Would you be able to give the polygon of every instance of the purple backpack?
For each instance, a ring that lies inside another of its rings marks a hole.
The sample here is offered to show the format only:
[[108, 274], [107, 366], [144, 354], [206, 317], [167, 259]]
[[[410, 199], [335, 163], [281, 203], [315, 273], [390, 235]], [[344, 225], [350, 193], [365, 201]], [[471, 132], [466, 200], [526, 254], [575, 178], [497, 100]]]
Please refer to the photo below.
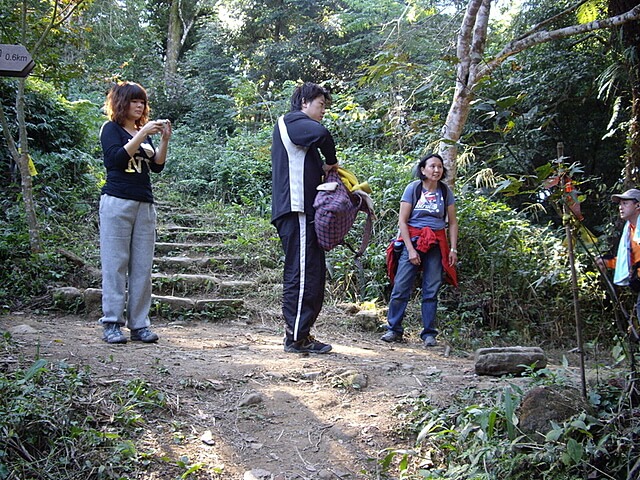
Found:
[[323, 190], [317, 192], [313, 206], [315, 210], [315, 229], [319, 245], [323, 250], [328, 251], [339, 245], [344, 243], [344, 239], [351, 228], [359, 211], [367, 212], [367, 218], [365, 230], [360, 248], [358, 252], [349, 246], [355, 252], [357, 258], [363, 254], [369, 242], [372, 228], [372, 213], [361, 195], [350, 193], [341, 180], [339, 175], [336, 171], [332, 170], [325, 175], [325, 183], [336, 182], [338, 187], [333, 191]]

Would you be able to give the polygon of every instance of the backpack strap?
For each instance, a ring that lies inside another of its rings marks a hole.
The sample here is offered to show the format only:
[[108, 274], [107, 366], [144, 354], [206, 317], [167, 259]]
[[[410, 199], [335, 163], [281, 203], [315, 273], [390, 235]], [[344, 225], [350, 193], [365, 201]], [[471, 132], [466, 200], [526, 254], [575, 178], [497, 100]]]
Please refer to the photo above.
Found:
[[363, 232], [362, 240], [359, 248], [357, 251], [345, 241], [344, 243], [355, 255], [356, 262], [358, 262], [360, 257], [364, 254], [372, 236], [373, 220], [375, 216], [366, 200], [362, 197], [367, 193], [353, 193], [354, 196], [359, 198], [360, 203], [359, 206], [359, 211], [365, 212], [367, 216]]
[[443, 218], [445, 222], [446, 225], [448, 225], [448, 194], [449, 190], [446, 184], [440, 180], [438, 182], [439, 187], [440, 187], [443, 199], [444, 207], [444, 213]]
[[422, 181], [420, 180], [415, 180], [417, 181], [414, 181], [415, 185], [414, 187], [412, 201], [413, 199], [412, 208], [412, 212], [415, 207], [422, 193]]
[[[446, 223], [447, 221], [447, 212], [448, 204], [447, 206], [448, 196], [448, 189], [446, 185], [440, 180], [438, 180], [438, 186], [441, 192], [443, 198], [444, 208], [444, 213], [443, 217]], [[416, 205], [422, 193], [422, 182], [423, 181], [419, 180], [414, 181], [415, 185], [413, 193], [412, 201], [413, 199], [412, 211]]]

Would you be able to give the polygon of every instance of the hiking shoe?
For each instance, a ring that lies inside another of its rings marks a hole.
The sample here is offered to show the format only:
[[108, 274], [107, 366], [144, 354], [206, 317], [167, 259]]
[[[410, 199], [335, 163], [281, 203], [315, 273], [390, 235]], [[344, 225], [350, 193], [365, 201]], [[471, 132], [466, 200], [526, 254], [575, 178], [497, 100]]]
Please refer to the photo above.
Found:
[[290, 353], [311, 353], [322, 354], [330, 352], [332, 348], [331, 344], [326, 344], [316, 340], [313, 336], [310, 335], [303, 340], [295, 342], [287, 338], [284, 343], [284, 351]]
[[424, 347], [432, 347], [437, 345], [437, 342], [435, 337], [433, 336], [426, 336], [424, 339]]
[[153, 332], [147, 327], [144, 327], [139, 329], [131, 330], [131, 341], [140, 341], [144, 343], [152, 343], [157, 342], [159, 338], [157, 334]]
[[402, 342], [403, 338], [403, 334], [401, 333], [390, 330], [388, 330], [385, 334], [380, 337], [380, 340], [391, 343], [392, 342]]
[[106, 323], [104, 325], [103, 336], [102, 340], [110, 344], [122, 344], [127, 343], [127, 339], [120, 329], [120, 325], [115, 323]]

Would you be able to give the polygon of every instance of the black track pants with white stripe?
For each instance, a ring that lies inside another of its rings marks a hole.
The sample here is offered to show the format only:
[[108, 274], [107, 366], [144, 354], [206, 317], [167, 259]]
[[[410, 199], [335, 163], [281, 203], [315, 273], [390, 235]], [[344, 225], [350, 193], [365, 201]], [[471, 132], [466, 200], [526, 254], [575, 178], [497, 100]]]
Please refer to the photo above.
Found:
[[325, 253], [318, 244], [312, 216], [297, 212], [293, 212], [282, 216], [275, 220], [274, 224], [277, 229], [285, 255], [285, 261], [283, 277], [283, 301], [282, 310], [286, 325], [286, 335], [289, 340], [296, 341], [305, 339], [309, 334], [321, 310], [324, 298], [326, 272]]

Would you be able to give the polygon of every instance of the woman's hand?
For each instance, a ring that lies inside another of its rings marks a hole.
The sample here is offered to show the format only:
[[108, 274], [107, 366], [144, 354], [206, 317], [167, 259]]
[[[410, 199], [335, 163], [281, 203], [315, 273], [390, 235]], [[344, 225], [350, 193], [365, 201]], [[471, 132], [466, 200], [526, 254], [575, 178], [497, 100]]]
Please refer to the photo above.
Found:
[[162, 133], [164, 138], [167, 128], [170, 136], [171, 132], [171, 128], [169, 120], [153, 120], [146, 123], [140, 130], [145, 136], [152, 135], [158, 133]]
[[421, 257], [417, 250], [412, 246], [411, 247], [407, 247], [409, 262], [414, 265], [419, 266], [421, 263]]
[[162, 123], [163, 121], [163, 127], [161, 131], [161, 136], [162, 140], [167, 141], [171, 138], [172, 132], [172, 125], [170, 121], [168, 120], [161, 120]]
[[451, 250], [450, 249], [448, 258], [449, 264], [449, 266], [454, 266], [457, 262], [458, 258], [457, 251], [455, 250]]

